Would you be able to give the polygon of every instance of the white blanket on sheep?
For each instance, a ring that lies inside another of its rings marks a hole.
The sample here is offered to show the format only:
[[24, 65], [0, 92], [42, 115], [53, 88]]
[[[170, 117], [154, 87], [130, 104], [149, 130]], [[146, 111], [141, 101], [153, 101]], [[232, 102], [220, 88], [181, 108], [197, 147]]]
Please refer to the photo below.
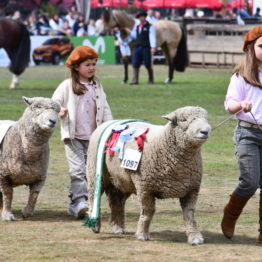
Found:
[[1, 145], [2, 141], [10, 127], [14, 125], [17, 122], [10, 120], [0, 120], [0, 143]]

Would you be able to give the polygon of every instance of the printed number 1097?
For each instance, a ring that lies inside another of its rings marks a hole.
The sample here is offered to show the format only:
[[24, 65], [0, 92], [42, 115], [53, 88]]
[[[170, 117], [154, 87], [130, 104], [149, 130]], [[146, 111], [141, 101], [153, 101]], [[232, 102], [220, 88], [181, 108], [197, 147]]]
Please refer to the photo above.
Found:
[[134, 161], [126, 159], [124, 159], [122, 165], [123, 167], [135, 170], [137, 169], [138, 161]]
[[139, 164], [141, 157], [141, 152], [140, 152], [137, 150], [130, 149], [126, 149], [124, 155], [124, 157], [121, 164], [121, 167], [132, 170], [136, 171], [139, 165]]

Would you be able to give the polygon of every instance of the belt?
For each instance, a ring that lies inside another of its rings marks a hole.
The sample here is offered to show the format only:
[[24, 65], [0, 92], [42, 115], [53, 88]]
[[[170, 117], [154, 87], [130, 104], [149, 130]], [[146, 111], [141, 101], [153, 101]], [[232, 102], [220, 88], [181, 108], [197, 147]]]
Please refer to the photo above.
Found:
[[254, 124], [248, 122], [242, 121], [244, 120], [239, 120], [239, 125], [243, 127], [253, 128], [262, 130], [262, 125]]

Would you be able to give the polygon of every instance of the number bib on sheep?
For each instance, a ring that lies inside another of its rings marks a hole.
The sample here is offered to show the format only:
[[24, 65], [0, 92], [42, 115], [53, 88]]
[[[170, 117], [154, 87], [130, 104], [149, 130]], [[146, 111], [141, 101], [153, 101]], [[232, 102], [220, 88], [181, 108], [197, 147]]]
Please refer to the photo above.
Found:
[[121, 164], [121, 167], [132, 170], [136, 171], [138, 167], [141, 157], [141, 152], [140, 152], [136, 150], [130, 149], [126, 149], [123, 160]]
[[[109, 140], [106, 144], [107, 150], [108, 148], [110, 156], [114, 156], [114, 152], [118, 152], [118, 157], [122, 160], [121, 167], [124, 168], [136, 171], [139, 165], [142, 153], [144, 140], [146, 139], [146, 135], [150, 128], [136, 129], [131, 128], [126, 124], [121, 125], [117, 125], [112, 128], [112, 134]], [[125, 143], [128, 141], [136, 141], [139, 150], [129, 149], [125, 149]]]

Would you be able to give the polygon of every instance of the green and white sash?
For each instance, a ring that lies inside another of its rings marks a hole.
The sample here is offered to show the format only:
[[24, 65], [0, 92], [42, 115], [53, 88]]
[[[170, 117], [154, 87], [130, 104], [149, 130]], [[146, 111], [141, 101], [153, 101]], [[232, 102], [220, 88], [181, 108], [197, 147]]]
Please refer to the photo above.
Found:
[[117, 125], [120, 125], [125, 124], [131, 122], [145, 122], [142, 120], [130, 119], [127, 119], [123, 120], [117, 120], [110, 123], [106, 126], [102, 132], [98, 141], [98, 143], [96, 153], [96, 168], [95, 175], [94, 192], [93, 205], [91, 215], [87, 217], [84, 223], [84, 226], [91, 227], [95, 227], [97, 221], [100, 216], [101, 193], [102, 188], [102, 184], [104, 165], [106, 150], [106, 143], [110, 138], [112, 134], [112, 128]]

